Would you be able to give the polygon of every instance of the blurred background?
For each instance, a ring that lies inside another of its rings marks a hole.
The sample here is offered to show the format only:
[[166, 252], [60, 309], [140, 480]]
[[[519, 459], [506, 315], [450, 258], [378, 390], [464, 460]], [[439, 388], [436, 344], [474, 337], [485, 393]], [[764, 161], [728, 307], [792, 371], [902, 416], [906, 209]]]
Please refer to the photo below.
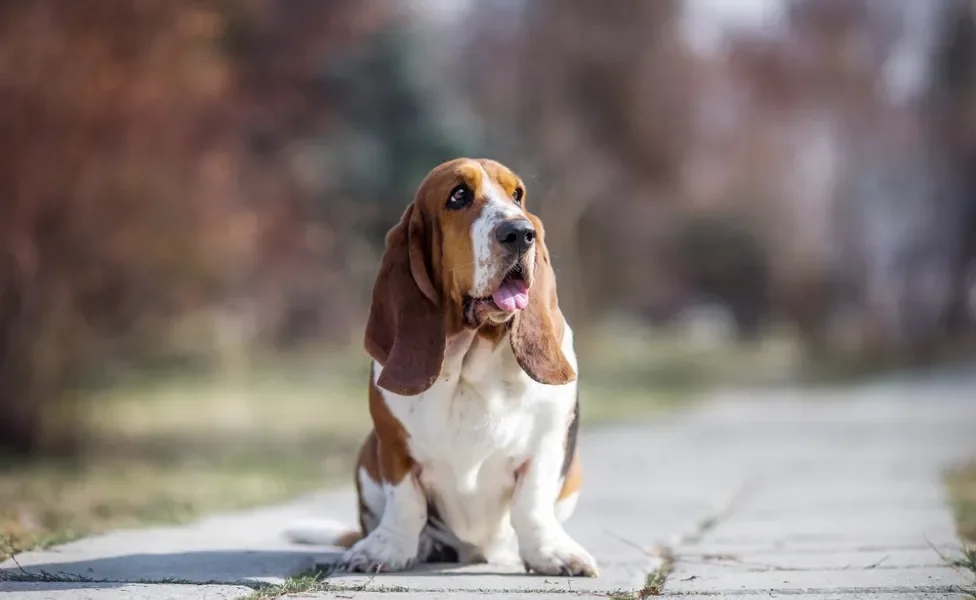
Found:
[[716, 385], [820, 385], [885, 370], [923, 367], [969, 357], [976, 307], [976, 3], [968, 0], [129, 0], [34, 0], [0, 5], [0, 556], [114, 526], [191, 518], [199, 513], [278, 500], [352, 476], [352, 456], [369, 425], [364, 399], [368, 362], [360, 340], [385, 232], [397, 221], [422, 177], [439, 162], [461, 155], [496, 158], [521, 174], [528, 184], [528, 207], [545, 221], [563, 307], [578, 335], [585, 421], [590, 425], [691, 402]]

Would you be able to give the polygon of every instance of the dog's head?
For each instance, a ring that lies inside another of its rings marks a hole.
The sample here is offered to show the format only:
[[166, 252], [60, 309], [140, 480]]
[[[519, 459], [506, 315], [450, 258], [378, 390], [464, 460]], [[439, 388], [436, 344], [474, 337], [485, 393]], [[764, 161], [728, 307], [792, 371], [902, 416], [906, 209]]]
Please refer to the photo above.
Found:
[[384, 367], [378, 385], [401, 395], [417, 395], [430, 387], [440, 373], [447, 337], [464, 329], [509, 328], [513, 353], [522, 369], [538, 382], [555, 385], [573, 381], [577, 375], [560, 349], [565, 324], [558, 306], [554, 274], [550, 262], [541, 221], [526, 209], [526, 188], [521, 179], [506, 167], [492, 160], [459, 158], [437, 166], [426, 176], [399, 223], [388, 232], [380, 270], [375, 283], [365, 341], [367, 352]]

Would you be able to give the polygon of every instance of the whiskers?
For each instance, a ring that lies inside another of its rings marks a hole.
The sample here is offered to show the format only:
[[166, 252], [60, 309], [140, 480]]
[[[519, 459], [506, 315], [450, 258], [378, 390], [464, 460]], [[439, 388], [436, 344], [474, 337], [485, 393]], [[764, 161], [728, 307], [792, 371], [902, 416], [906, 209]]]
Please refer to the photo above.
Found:
[[475, 266], [477, 261], [474, 260], [466, 264], [459, 265], [445, 271], [445, 275], [453, 275], [455, 271], [462, 269], [466, 269]]

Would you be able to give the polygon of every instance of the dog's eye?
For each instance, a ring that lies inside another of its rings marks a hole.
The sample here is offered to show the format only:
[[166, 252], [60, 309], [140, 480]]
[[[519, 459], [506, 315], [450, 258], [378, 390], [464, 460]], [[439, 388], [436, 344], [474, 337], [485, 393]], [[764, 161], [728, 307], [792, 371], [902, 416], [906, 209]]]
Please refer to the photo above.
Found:
[[521, 187], [515, 189], [513, 195], [513, 199], [517, 205], [521, 206], [523, 197], [524, 191]]
[[465, 185], [461, 184], [454, 188], [451, 193], [447, 202], [447, 207], [451, 209], [458, 209], [463, 208], [471, 203], [473, 195], [470, 189]]

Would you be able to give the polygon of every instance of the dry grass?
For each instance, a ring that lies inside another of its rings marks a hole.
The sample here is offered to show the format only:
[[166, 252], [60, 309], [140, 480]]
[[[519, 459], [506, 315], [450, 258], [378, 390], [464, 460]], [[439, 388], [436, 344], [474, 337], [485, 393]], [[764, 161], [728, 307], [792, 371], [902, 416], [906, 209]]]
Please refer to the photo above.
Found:
[[959, 536], [967, 543], [976, 546], [976, 459], [972, 459], [965, 464], [951, 471], [947, 479], [950, 499], [954, 509]]
[[170, 377], [150, 380], [137, 377], [85, 397], [85, 428], [91, 432], [86, 454], [73, 464], [38, 462], [9, 467], [0, 478], [0, 559], [27, 548], [41, 547], [105, 529], [159, 522], [183, 522], [208, 511], [240, 508], [284, 499], [349, 477], [351, 459], [368, 426], [362, 386], [369, 370], [364, 358], [318, 353], [286, 361], [268, 361], [235, 375]]
[[[241, 508], [285, 499], [350, 477], [351, 460], [369, 426], [364, 387], [369, 364], [359, 348], [340, 352], [315, 352], [285, 359], [262, 360], [236, 369], [236, 374], [146, 378], [134, 377], [85, 398], [86, 429], [92, 432], [89, 450], [76, 465], [34, 463], [9, 467], [0, 479], [0, 559], [25, 549], [46, 546], [106, 529], [164, 522], [184, 522], [206, 512]], [[689, 349], [671, 339], [654, 339], [629, 331], [595, 336], [580, 349], [582, 364], [581, 395], [585, 426], [646, 414], [687, 401], [711, 383], [756, 364], [757, 356], [747, 351]]]
[[651, 407], [656, 409], [685, 402], [690, 395], [697, 395], [716, 386], [769, 384], [789, 380], [797, 374], [799, 359], [795, 344], [784, 335], [777, 334], [762, 341], [746, 345], [719, 345], [693, 344], [682, 331], [652, 331], [633, 322], [621, 322], [613, 326], [605, 326], [577, 342], [581, 370], [580, 386], [584, 417], [590, 422], [613, 421], [644, 413]]
[[948, 479], [948, 483], [950, 499], [954, 509], [959, 534], [964, 541], [971, 545], [976, 545], [976, 458], [950, 472]]
[[[976, 577], [976, 457], [949, 472], [947, 479], [949, 496], [954, 512], [958, 532], [964, 546], [958, 556], [948, 557], [947, 560], [955, 567], [968, 570]], [[976, 581], [973, 586], [963, 591], [976, 599]]]

